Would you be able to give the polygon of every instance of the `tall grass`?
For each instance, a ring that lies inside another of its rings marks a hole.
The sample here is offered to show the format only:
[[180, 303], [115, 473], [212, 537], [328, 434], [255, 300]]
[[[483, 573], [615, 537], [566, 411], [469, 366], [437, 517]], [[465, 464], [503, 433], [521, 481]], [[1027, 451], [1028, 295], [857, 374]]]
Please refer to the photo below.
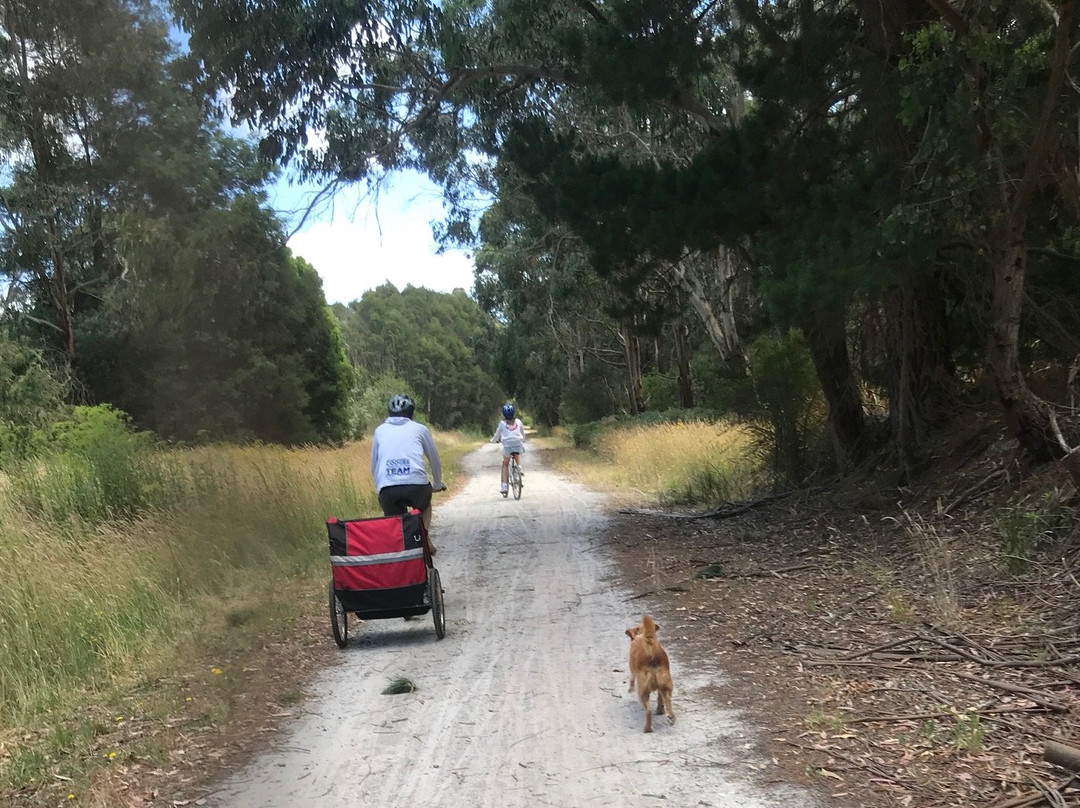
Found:
[[595, 485], [626, 495], [636, 494], [673, 504], [694, 505], [710, 505], [749, 497], [766, 482], [766, 476], [760, 456], [754, 447], [754, 435], [745, 425], [731, 421], [688, 421], [618, 426], [601, 431], [594, 439], [595, 452], [577, 451], [569, 459], [564, 456], [563, 465]]
[[[61, 453], [0, 481], [0, 734], [29, 725], [48, 711], [94, 700], [95, 694], [151, 674], [154, 667], [174, 668], [187, 664], [173, 648], [199, 654], [206, 636], [219, 632], [236, 608], [289, 610], [279, 602], [296, 594], [296, 581], [317, 586], [328, 573], [324, 520], [329, 516], [350, 517], [379, 514], [369, 470], [370, 443], [360, 441], [345, 448], [222, 447], [144, 452], [112, 479], [123, 479], [124, 489], [110, 498], [99, 477], [80, 455]], [[451, 471], [471, 444], [453, 435], [436, 436], [445, 464]]]

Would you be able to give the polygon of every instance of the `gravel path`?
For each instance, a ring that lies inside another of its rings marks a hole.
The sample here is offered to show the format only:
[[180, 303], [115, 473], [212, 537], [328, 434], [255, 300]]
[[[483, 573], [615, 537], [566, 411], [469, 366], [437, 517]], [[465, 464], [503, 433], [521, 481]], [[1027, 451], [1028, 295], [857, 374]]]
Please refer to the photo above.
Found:
[[[627, 693], [625, 629], [639, 621], [642, 604], [616, 588], [614, 568], [604, 549], [604, 499], [538, 465], [535, 455], [526, 455], [526, 485], [520, 502], [497, 494], [499, 449], [490, 445], [467, 457], [468, 484], [450, 500], [436, 500], [434, 531], [447, 611], [447, 637], [437, 642], [430, 615], [410, 622], [389, 619], [350, 626], [351, 640], [340, 665], [324, 672], [301, 716], [280, 733], [278, 743], [220, 785], [207, 804], [221, 808], [286, 808], [360, 805], [384, 808], [413, 805], [486, 807], [685, 806], [804, 808], [819, 805], [810, 795], [787, 786], [761, 787], [738, 777], [754, 731], [717, 706], [722, 681], [684, 669], [673, 658], [675, 726], [659, 718], [652, 734], [643, 734], [644, 718], [637, 700]], [[412, 693], [384, 697], [380, 692], [397, 676], [408, 677], [418, 688]]]

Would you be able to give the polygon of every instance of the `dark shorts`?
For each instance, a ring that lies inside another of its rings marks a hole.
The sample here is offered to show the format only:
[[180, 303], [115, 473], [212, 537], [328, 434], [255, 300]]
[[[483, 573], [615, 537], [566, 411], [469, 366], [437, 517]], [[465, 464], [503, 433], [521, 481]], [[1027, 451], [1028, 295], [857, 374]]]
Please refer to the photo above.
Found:
[[432, 489], [430, 484], [409, 484], [405, 485], [386, 486], [378, 492], [378, 500], [385, 516], [391, 516], [406, 513], [410, 506], [422, 512], [430, 507], [432, 496]]

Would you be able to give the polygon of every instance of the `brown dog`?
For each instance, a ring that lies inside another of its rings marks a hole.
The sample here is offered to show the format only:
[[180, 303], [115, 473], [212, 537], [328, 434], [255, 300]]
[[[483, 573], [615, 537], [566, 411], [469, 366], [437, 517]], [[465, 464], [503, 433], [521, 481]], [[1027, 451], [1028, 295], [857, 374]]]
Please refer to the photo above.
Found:
[[657, 695], [657, 714], [667, 713], [669, 723], [674, 723], [675, 719], [671, 705], [673, 683], [670, 671], [668, 655], [657, 639], [658, 626], [649, 615], [644, 615], [641, 624], [625, 631], [631, 642], [629, 656], [630, 682], [628, 692], [633, 690], [636, 682], [638, 696], [646, 714], [645, 733], [652, 732], [652, 715], [649, 704], [651, 693], [655, 691]]

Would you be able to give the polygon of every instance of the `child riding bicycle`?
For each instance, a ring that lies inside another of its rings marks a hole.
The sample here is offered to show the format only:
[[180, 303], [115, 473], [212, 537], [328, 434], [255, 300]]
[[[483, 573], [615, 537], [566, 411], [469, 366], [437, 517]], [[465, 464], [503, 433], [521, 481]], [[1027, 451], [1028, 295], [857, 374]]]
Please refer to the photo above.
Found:
[[500, 492], [505, 495], [508, 490], [509, 464], [512, 453], [518, 455], [519, 465], [521, 456], [525, 450], [524, 427], [520, 419], [516, 418], [516, 410], [513, 404], [507, 402], [501, 409], [503, 419], [499, 422], [490, 442], [495, 443], [502, 443], [503, 451]]

